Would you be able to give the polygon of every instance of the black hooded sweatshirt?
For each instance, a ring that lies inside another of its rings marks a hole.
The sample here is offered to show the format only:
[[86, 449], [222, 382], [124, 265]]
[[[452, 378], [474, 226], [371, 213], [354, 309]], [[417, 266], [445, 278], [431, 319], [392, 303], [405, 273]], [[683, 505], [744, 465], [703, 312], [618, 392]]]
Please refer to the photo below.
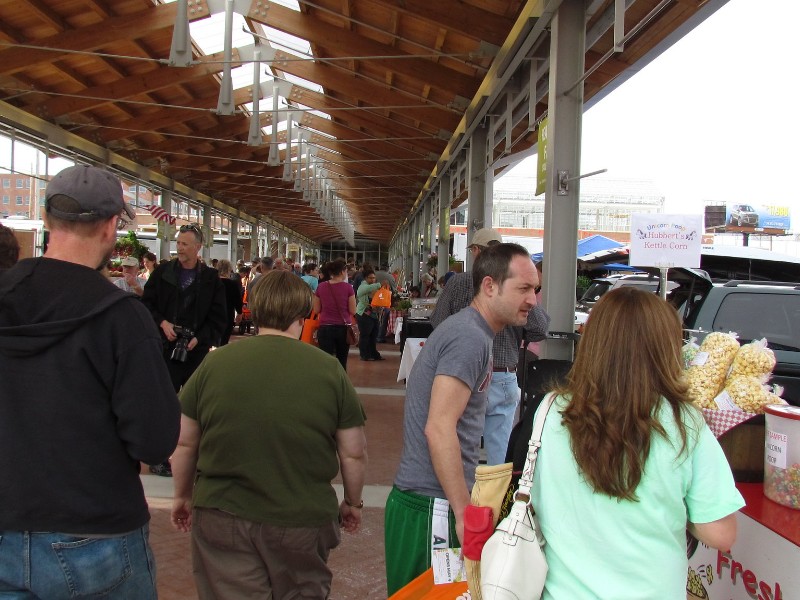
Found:
[[82, 265], [46, 258], [25, 259], [0, 275], [0, 530], [37, 531], [111, 535], [132, 531], [148, 523], [149, 515], [139, 475], [139, 461], [154, 464], [166, 460], [177, 445], [181, 411], [162, 357], [160, 337], [149, 313], [135, 296], [121, 291], [98, 272]]

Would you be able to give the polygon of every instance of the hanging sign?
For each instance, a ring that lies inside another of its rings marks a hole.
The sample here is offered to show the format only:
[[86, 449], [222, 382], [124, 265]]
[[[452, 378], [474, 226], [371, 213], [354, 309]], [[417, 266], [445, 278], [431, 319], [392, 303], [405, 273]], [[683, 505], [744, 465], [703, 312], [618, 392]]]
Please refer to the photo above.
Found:
[[651, 213], [631, 214], [630, 254], [629, 261], [630, 266], [667, 268], [672, 267], [699, 268], [700, 260], [703, 226], [703, 215], [675, 215]]
[[163, 240], [168, 241], [174, 239], [177, 229], [176, 225], [175, 225], [163, 220], [159, 220], [157, 223], [157, 238]]
[[212, 230], [210, 226], [205, 226], [205, 224], [202, 228], [203, 232], [203, 243], [204, 247], [209, 248], [213, 248], [214, 243], [213, 234]]
[[547, 135], [548, 121], [546, 117], [540, 122], [537, 135], [537, 180], [535, 194], [537, 196], [545, 193], [547, 177], [546, 167], [547, 163]]

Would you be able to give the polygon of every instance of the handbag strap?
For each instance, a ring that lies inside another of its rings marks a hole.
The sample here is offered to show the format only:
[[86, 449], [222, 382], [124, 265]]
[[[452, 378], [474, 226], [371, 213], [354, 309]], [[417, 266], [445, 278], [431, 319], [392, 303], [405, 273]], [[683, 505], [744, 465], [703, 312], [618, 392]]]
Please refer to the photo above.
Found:
[[541, 446], [541, 438], [545, 421], [555, 397], [555, 393], [550, 393], [545, 396], [535, 418], [531, 436], [528, 446], [528, 452], [517, 490], [514, 496], [516, 501], [518, 496], [527, 497], [527, 503], [530, 503], [530, 491], [532, 484], [535, 467], [538, 454], [538, 450]]

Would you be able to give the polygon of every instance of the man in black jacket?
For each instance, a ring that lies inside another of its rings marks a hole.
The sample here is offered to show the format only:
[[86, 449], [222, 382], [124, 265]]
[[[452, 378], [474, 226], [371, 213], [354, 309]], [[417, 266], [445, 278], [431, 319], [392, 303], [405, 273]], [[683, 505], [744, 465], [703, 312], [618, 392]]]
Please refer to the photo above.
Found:
[[181, 410], [162, 359], [159, 335], [149, 314], [136, 296], [118, 289], [99, 272], [113, 252], [118, 222], [134, 213], [125, 205], [120, 181], [109, 172], [93, 167], [73, 166], [57, 174], [46, 188], [45, 217], [51, 237], [45, 257], [24, 259], [0, 275], [0, 491], [0, 595], [30, 598], [102, 597], [156, 599], [155, 571], [148, 541], [149, 513], [139, 474], [140, 461], [156, 464], [168, 458], [177, 445]]
[[[202, 246], [203, 236], [198, 225], [190, 224], [180, 227], [176, 242], [177, 258], [156, 268], [147, 281], [141, 301], [150, 311], [161, 332], [164, 356], [175, 391], [179, 390], [197, 368], [212, 347], [220, 344], [227, 323], [225, 292], [216, 270], [200, 262], [198, 254]], [[163, 476], [171, 476], [171, 469], [168, 462], [149, 467], [152, 473]]]
[[226, 304], [224, 290], [217, 271], [200, 262], [198, 254], [204, 241], [200, 228], [195, 224], [181, 226], [176, 240], [177, 258], [157, 268], [148, 279], [142, 298], [143, 303], [150, 311], [161, 332], [164, 343], [164, 355], [175, 390], [178, 391], [200, 364], [212, 346], [218, 346], [226, 325]]

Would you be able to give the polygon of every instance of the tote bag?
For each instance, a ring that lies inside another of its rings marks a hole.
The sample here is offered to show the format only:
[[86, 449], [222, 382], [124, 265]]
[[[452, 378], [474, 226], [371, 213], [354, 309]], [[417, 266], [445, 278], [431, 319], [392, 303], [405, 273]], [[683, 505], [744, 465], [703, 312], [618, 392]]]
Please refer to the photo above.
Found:
[[392, 297], [391, 290], [387, 288], [379, 288], [373, 295], [371, 301], [371, 305], [374, 307], [378, 307], [387, 308], [391, 307], [391, 303]]

